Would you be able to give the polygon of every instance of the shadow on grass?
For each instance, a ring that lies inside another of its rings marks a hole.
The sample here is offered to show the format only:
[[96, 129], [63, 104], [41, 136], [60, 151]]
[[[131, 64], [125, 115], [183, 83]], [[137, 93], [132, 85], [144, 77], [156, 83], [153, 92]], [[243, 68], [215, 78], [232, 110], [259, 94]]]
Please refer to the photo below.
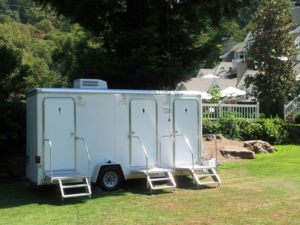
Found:
[[[16, 207], [24, 205], [32, 205], [30, 204], [60, 206], [74, 204], [81, 204], [89, 201], [89, 197], [84, 197], [65, 199], [63, 205], [62, 203], [60, 189], [58, 185], [54, 185], [38, 186], [28, 180], [21, 183], [13, 184], [0, 185], [0, 209]], [[129, 194], [148, 195], [150, 196], [150, 191], [147, 187], [146, 179], [132, 179], [125, 182], [121, 189], [111, 192], [105, 192], [97, 194], [92, 194], [92, 200], [94, 199], [110, 197], [115, 196], [124, 196]], [[194, 184], [192, 178], [185, 176], [180, 176], [175, 178], [176, 179], [177, 189], [179, 192], [182, 189], [194, 190], [198, 190], [197, 185]], [[174, 189], [164, 189], [162, 190], [154, 190], [153, 195], [172, 194]], [[209, 189], [212, 187], [203, 186], [199, 189]], [[94, 188], [94, 185], [91, 187]]]

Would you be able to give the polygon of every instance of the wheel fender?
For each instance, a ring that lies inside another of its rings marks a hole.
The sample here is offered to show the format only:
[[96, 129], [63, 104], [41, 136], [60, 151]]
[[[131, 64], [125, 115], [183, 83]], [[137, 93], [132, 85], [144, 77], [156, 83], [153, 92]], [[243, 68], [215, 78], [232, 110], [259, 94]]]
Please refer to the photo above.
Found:
[[122, 175], [123, 173], [124, 180], [126, 180], [124, 172], [122, 167], [121, 164], [117, 163], [100, 163], [96, 165], [94, 170], [93, 175], [91, 179], [91, 182], [95, 183], [97, 180], [99, 174], [102, 168], [109, 166], [113, 166], [120, 167], [121, 171]]

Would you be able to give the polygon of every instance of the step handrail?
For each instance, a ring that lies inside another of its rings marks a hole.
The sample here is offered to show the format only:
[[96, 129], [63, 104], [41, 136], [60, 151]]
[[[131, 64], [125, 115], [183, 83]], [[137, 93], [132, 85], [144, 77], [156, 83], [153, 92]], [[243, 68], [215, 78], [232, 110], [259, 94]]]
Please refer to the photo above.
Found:
[[[160, 147], [159, 152], [160, 154], [159, 161], [160, 159], [159, 164], [161, 167], [161, 143], [163, 138], [169, 138], [171, 137], [173, 141], [174, 144], [175, 140], [173, 135], [172, 135], [163, 135], [162, 137], [161, 135], [160, 142]], [[173, 146], [173, 171], [175, 174], [175, 150]]]
[[148, 155], [146, 150], [139, 137], [137, 136], [132, 136], [130, 135], [127, 137], [132, 138], [137, 138], [138, 139], [141, 146], [143, 150], [146, 157], [146, 170], [148, 176]]
[[194, 170], [194, 154], [191, 146], [187, 137], [183, 134], [176, 134], [173, 136], [177, 137], [175, 136], [180, 136], [184, 137], [185, 141], [189, 148], [191, 152], [192, 156], [192, 162], [193, 172]]
[[44, 147], [44, 143], [47, 142], [48, 142], [48, 143], [50, 147], [50, 179], [52, 184], [52, 143], [50, 139], [44, 139], [43, 141], [43, 145]]
[[218, 161], [217, 158], [218, 160], [217, 156], [218, 158], [217, 153], [218, 153], [217, 146], [216, 136], [213, 134], [204, 134], [203, 137], [206, 137], [213, 136], [215, 143], [215, 151], [216, 165], [216, 170], [218, 166]]
[[82, 140], [84, 144], [87, 155], [88, 161], [88, 180], [90, 186], [90, 179], [91, 181], [90, 176], [90, 157], [88, 149], [84, 138], [78, 137], [76, 137], [76, 140]]

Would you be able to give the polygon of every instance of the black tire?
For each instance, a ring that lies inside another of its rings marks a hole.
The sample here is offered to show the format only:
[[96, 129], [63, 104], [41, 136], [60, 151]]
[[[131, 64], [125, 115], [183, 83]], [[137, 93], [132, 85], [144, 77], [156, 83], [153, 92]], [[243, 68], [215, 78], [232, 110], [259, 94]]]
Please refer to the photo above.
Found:
[[107, 191], [112, 191], [116, 190], [120, 187], [124, 180], [123, 175], [119, 169], [119, 168], [113, 166], [109, 166], [102, 169], [101, 170], [98, 176], [97, 183], [97, 184], [102, 190]]

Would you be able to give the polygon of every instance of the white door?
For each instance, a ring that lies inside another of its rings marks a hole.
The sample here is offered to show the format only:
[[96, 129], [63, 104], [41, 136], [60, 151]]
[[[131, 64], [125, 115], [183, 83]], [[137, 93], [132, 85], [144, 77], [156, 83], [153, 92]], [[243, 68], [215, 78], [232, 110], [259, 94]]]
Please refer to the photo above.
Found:
[[[75, 101], [71, 98], [47, 98], [44, 102], [44, 138], [51, 140], [52, 144], [52, 171], [69, 170], [74, 170], [75, 168]], [[44, 155], [44, 171], [50, 171], [50, 150], [49, 145], [45, 142]]]
[[[191, 100], [187, 99], [181, 100], [175, 100], [174, 105], [174, 125], [175, 123], [174, 130], [175, 134], [180, 135], [185, 135], [189, 142], [193, 152], [194, 158], [194, 162], [198, 162], [198, 157], [199, 141], [198, 137], [199, 133], [199, 119], [198, 100]], [[175, 136], [175, 161], [177, 165], [182, 164], [192, 164], [192, 156], [191, 151], [185, 141], [185, 138], [182, 136]]]
[[[157, 161], [157, 122], [156, 101], [152, 100], [141, 100], [137, 99], [131, 101], [130, 114], [131, 118], [131, 126], [130, 130], [131, 136], [135, 136], [138, 137], [145, 148], [148, 156], [148, 165], [156, 165]], [[142, 147], [138, 139], [136, 138], [131, 138], [131, 166], [146, 166], [146, 157]]]

